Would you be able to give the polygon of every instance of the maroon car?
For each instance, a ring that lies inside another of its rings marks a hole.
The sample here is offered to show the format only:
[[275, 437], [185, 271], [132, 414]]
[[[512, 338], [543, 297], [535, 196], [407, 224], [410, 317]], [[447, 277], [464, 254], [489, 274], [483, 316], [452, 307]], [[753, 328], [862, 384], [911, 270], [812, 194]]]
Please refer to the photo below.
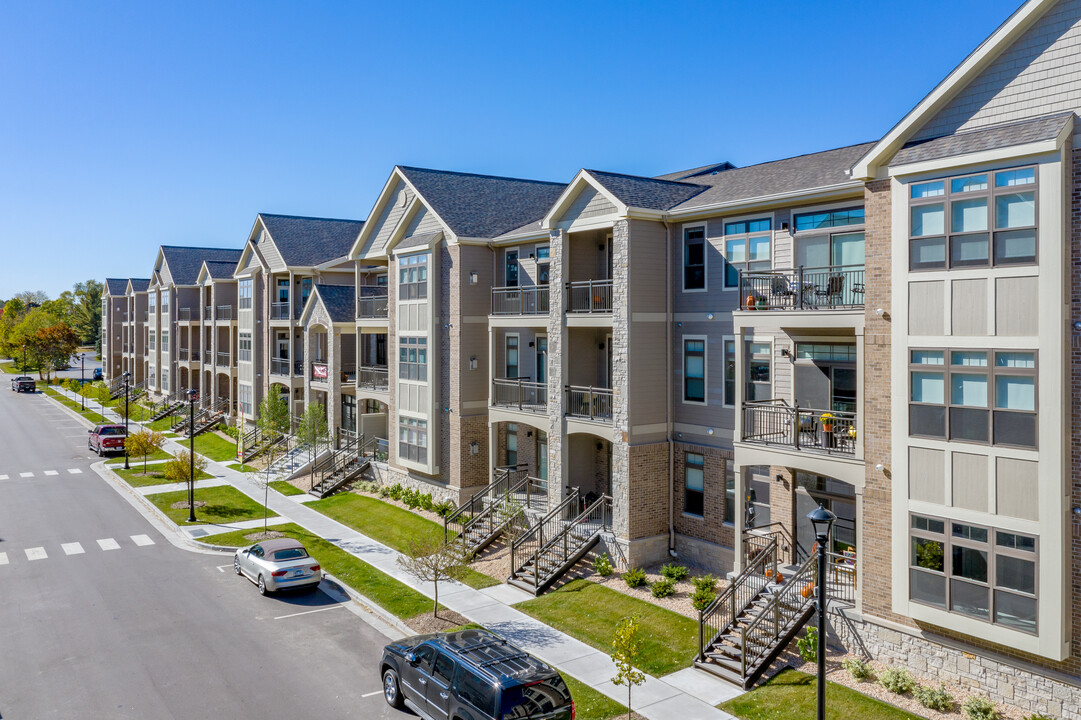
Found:
[[89, 431], [88, 448], [101, 456], [107, 453], [124, 451], [126, 433], [123, 425], [99, 425]]

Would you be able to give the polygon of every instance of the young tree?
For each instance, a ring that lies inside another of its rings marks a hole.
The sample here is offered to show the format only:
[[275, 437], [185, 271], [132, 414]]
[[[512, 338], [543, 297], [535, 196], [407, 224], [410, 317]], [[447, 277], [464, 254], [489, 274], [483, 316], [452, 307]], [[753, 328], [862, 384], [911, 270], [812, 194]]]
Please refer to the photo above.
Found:
[[310, 445], [309, 454], [309, 461], [314, 462], [316, 445], [329, 439], [329, 432], [324, 407], [316, 403], [312, 403], [307, 406], [303, 415], [300, 420], [296, 435], [298, 442]]
[[631, 692], [633, 686], [641, 684], [645, 681], [645, 674], [633, 666], [639, 661], [641, 650], [641, 641], [638, 636], [639, 628], [639, 620], [637, 616], [624, 617], [618, 627], [612, 643], [614, 652], [611, 656], [617, 667], [617, 673], [612, 679], [613, 683], [618, 686], [626, 685], [628, 689], [628, 720], [631, 716]]
[[162, 449], [165, 438], [163, 433], [147, 429], [143, 429], [129, 435], [126, 440], [127, 448], [129, 455], [136, 457], [143, 457], [144, 465], [143, 474], [146, 474], [147, 457], [152, 454]]
[[272, 388], [270, 392], [266, 393], [259, 407], [257, 425], [264, 441], [273, 443], [267, 448], [266, 455], [267, 466], [264, 484], [264, 533], [267, 533], [270, 474], [270, 469], [275, 457], [278, 446], [274, 440], [288, 432], [290, 417], [288, 403], [283, 395]]
[[441, 536], [433, 535], [426, 535], [412, 538], [408, 543], [407, 554], [398, 557], [398, 564], [407, 572], [423, 582], [432, 582], [434, 586], [434, 603], [433, 614], [438, 618], [438, 582], [459, 578], [464, 573], [468, 560], [463, 550], [464, 546], [459, 542], [444, 543]]
[[[163, 470], [165, 478], [170, 481], [179, 483], [182, 482], [194, 481], [194, 477], [190, 474], [191, 462], [191, 456], [188, 450], [181, 450], [179, 454], [171, 460], [165, 463]], [[194, 473], [195, 477], [205, 470], [207, 462], [203, 457], [196, 455], [194, 462]]]

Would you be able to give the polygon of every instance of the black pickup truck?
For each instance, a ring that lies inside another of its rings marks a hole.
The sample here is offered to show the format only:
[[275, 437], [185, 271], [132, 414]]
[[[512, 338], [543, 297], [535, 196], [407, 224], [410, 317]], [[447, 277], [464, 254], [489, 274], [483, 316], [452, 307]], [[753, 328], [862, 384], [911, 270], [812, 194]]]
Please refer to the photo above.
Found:
[[26, 376], [19, 376], [11, 380], [11, 390], [17, 392], [36, 392], [36, 382], [32, 377]]

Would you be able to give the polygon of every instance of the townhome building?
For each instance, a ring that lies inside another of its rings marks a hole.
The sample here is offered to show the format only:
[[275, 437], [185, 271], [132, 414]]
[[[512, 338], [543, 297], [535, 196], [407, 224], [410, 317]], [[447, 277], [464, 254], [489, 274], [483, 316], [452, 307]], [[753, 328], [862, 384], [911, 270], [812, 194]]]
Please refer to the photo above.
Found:
[[124, 320], [122, 372], [130, 372], [129, 382], [134, 385], [145, 384], [145, 360], [147, 335], [145, 329], [148, 313], [148, 291], [150, 278], [130, 278], [125, 285], [126, 314]]
[[237, 282], [233, 276], [236, 262], [204, 260], [195, 281], [199, 288], [200, 326], [192, 329], [187, 339], [189, 343], [187, 354], [190, 372], [194, 374], [201, 373], [196, 386], [202, 389], [200, 401], [204, 406], [216, 401], [227, 401], [226, 406], [228, 415], [236, 415], [238, 408], [238, 341]]
[[124, 357], [129, 341], [127, 335], [128, 309], [127, 290], [128, 279], [106, 278], [102, 292], [101, 353], [103, 375], [107, 378], [119, 377], [124, 370]]

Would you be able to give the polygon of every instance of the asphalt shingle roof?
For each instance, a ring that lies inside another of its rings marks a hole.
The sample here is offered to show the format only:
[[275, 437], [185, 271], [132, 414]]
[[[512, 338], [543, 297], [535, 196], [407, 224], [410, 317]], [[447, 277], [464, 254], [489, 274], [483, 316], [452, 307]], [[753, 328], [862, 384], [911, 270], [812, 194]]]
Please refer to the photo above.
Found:
[[719, 163], [715, 163], [681, 171], [655, 176], [655, 179], [675, 181], [678, 180], [687, 180], [694, 177], [721, 172], [736, 168], [733, 164], [726, 161]]
[[348, 322], [354, 320], [356, 311], [355, 287], [351, 285], [338, 285], [316, 284], [314, 288], [331, 317], [332, 322]]
[[1023, 121], [1011, 123], [929, 139], [910, 142], [900, 149], [890, 161], [891, 166], [967, 154], [1056, 138], [1072, 115], [1070, 111]]
[[219, 261], [206, 261], [205, 263], [209, 276], [214, 279], [231, 279], [236, 268], [237, 262]]
[[114, 296], [125, 295], [128, 279], [116, 278], [106, 278], [105, 283], [108, 294]]
[[182, 246], [160, 246], [163, 253], [174, 283], [179, 286], [194, 285], [197, 281], [199, 271], [204, 261], [211, 261], [230, 262], [235, 266], [241, 257], [242, 251], [237, 249], [186, 247]]
[[585, 170], [627, 206], [646, 209], [665, 210], [688, 200], [706, 190], [705, 185], [590, 170]]
[[364, 221], [341, 219], [332, 219], [259, 213], [259, 216], [286, 264], [292, 266], [314, 266], [347, 255], [363, 227]]
[[148, 290], [151, 280], [149, 279], [138, 279], [132, 278], [130, 281], [134, 292], [144, 292]]
[[564, 190], [566, 184], [399, 166], [400, 170], [435, 212], [455, 234], [462, 237], [493, 238], [543, 217]]

